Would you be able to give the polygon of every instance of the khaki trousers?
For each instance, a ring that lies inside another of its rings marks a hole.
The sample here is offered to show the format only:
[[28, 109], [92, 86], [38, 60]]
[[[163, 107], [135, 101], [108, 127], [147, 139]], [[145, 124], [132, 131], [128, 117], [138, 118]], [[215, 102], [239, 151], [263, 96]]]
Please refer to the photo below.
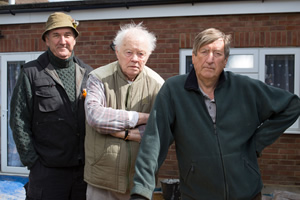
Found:
[[87, 189], [87, 200], [129, 200], [130, 198], [130, 191], [124, 194], [111, 191], [99, 188], [94, 187], [88, 184]]

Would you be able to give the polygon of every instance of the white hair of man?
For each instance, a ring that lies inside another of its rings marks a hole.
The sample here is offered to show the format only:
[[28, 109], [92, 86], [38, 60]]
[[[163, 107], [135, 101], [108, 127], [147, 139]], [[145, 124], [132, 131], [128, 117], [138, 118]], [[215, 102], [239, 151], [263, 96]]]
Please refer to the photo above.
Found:
[[148, 48], [149, 46], [149, 53], [151, 54], [154, 50], [156, 46], [156, 39], [155, 35], [147, 30], [142, 24], [142, 22], [141, 22], [138, 24], [132, 23], [121, 26], [119, 31], [118, 31], [116, 36], [113, 42], [117, 50], [119, 50], [121, 46], [125, 36], [128, 34], [126, 33], [139, 34], [139, 35], [143, 34], [146, 38], [149, 43]]

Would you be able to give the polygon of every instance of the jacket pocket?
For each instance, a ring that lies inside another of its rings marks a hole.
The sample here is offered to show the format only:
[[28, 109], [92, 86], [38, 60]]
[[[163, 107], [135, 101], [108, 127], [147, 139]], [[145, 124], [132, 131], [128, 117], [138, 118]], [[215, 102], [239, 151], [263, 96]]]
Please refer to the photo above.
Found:
[[253, 176], [255, 176], [259, 178], [260, 176], [259, 168], [257, 167], [255, 167], [254, 163], [253, 163], [249, 160], [245, 158], [243, 158], [245, 165], [245, 166], [249, 171], [249, 172], [253, 174]]
[[125, 188], [123, 188], [126, 182], [125, 183], [126, 177], [126, 169], [124, 169], [122, 165], [127, 164], [125, 163], [121, 163], [120, 160], [120, 144], [111, 141], [106, 143], [102, 152], [95, 151], [95, 159], [93, 164], [92, 162], [91, 175], [91, 182], [96, 185], [100, 185], [105, 188], [109, 188], [112, 190], [116, 191], [120, 191], [121, 190], [125, 192]]
[[261, 178], [258, 165], [254, 160], [250, 160], [247, 156], [237, 156], [228, 161], [227, 159], [227, 163], [232, 163], [226, 167], [226, 178], [228, 183], [230, 199], [238, 199], [242, 200], [247, 199], [251, 199], [252, 196], [260, 191], [262, 186]]
[[191, 162], [183, 168], [186, 168], [182, 171], [184, 171], [183, 180], [187, 180], [189, 176], [193, 176], [193, 173], [195, 169], [194, 169], [197, 162], [198, 161], [192, 160], [191, 161]]
[[119, 158], [120, 144], [118, 143], [108, 142], [105, 147], [105, 150], [102, 152], [95, 152], [95, 162], [91, 165], [97, 165], [102, 166], [100, 165], [107, 166], [115, 166], [119, 165]]
[[211, 155], [209, 156], [194, 157], [192, 160], [184, 160], [180, 165], [180, 187], [181, 195], [183, 199], [214, 199], [212, 200], [220, 199], [224, 199], [224, 181], [223, 177], [222, 170], [219, 166], [219, 157]]
[[49, 112], [58, 110], [61, 100], [59, 94], [56, 87], [57, 87], [55, 82], [50, 78], [46, 77], [47, 78], [36, 79], [34, 82], [34, 83], [36, 87], [35, 94], [37, 98], [38, 105], [41, 112]]

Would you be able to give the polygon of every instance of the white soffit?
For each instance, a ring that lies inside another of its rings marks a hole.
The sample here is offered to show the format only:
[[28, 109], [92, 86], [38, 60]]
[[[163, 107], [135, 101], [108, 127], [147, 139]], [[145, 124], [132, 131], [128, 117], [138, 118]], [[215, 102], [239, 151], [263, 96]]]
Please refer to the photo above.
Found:
[[[260, 1], [249, 1], [223, 2], [184, 4], [175, 4], [152, 6], [137, 6], [126, 8], [127, 7], [113, 8], [90, 9], [86, 10], [74, 10], [68, 13], [75, 19], [79, 21], [94, 20], [119, 19], [148, 18], [170, 17], [193, 16], [227, 15], [244, 14], [280, 13], [285, 13], [300, 12], [300, 1], [296, 0], [288, 0], [284, 1], [274, 0], [265, 0], [264, 2]], [[29, 13], [16, 13], [15, 15], [7, 14], [0, 14], [0, 25], [7, 24], [16, 24], [37, 23], [46, 22], [47, 19], [51, 12], [33, 12]]]

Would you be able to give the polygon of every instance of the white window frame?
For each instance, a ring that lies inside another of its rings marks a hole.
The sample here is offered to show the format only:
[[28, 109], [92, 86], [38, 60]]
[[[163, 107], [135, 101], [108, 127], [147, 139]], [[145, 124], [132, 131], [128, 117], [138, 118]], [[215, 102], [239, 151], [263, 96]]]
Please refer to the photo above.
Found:
[[[265, 66], [265, 56], [268, 55], [289, 55], [291, 54], [295, 55], [294, 84], [294, 93], [299, 96], [300, 92], [300, 71], [299, 67], [300, 63], [300, 48], [263, 48], [259, 49], [259, 66], [260, 66]], [[300, 134], [300, 118], [298, 118], [298, 120], [285, 132], [287, 133], [296, 134]], [[265, 69], [264, 67], [260, 67], [259, 70], [259, 80], [260, 80], [264, 82], [265, 80]]]
[[[226, 67], [225, 70], [227, 71], [231, 71], [238, 74], [246, 75], [252, 78], [260, 80], [264, 82], [265, 80], [265, 55], [287, 55], [291, 54], [295, 55], [295, 60], [294, 83], [294, 93], [299, 96], [300, 92], [300, 68], [297, 66], [300, 66], [300, 48], [230, 48], [230, 55], [253, 55], [254, 61], [253, 60], [254, 66], [253, 68], [232, 68], [230, 69]], [[180, 58], [179, 67], [179, 74], [186, 74], [186, 56], [192, 56], [192, 49], [180, 49], [179, 54], [179, 60]], [[285, 131], [285, 133], [292, 134], [300, 134], [300, 119], [298, 119], [290, 128]]]
[[7, 62], [12, 61], [25, 61], [25, 63], [37, 58], [42, 52], [24, 52], [20, 53], [0, 53], [1, 79], [1, 172], [6, 173], [24, 174], [28, 174], [29, 172], [27, 168], [25, 167], [20, 167], [8, 166], [7, 136], [8, 130], [8, 122], [7, 93]]
[[186, 57], [188, 56], [192, 56], [192, 49], [180, 49], [179, 52], [179, 74], [186, 74]]

